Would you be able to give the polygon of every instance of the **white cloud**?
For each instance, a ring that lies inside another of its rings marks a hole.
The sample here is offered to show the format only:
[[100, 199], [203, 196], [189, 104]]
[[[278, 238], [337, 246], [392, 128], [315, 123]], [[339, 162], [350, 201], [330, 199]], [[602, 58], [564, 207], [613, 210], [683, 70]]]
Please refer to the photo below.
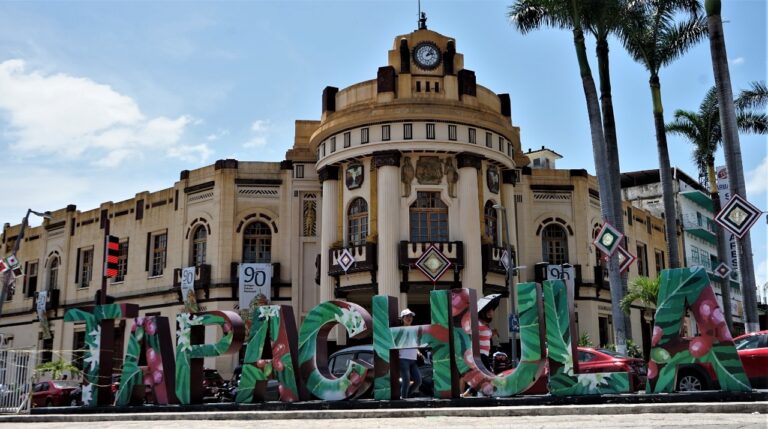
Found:
[[180, 159], [189, 162], [198, 162], [196, 161], [205, 162], [214, 152], [205, 144], [199, 144], [193, 146], [189, 145], [185, 146], [174, 146], [167, 149], [166, 154], [167, 156]]
[[746, 181], [746, 185], [745, 183], [747, 193], [753, 195], [768, 191], [768, 156], [766, 156], [761, 163], [761, 164], [747, 174]]
[[245, 143], [243, 145], [244, 148], [249, 148], [262, 147], [267, 144], [267, 137], [269, 133], [270, 129], [270, 124], [268, 120], [256, 120], [251, 126], [252, 137]]
[[216, 132], [207, 136], [206, 140], [210, 142], [216, 141], [228, 135], [230, 130], [224, 129]]
[[744, 63], [745, 62], [745, 58], [743, 57], [738, 57], [730, 60], [730, 63], [734, 65], [740, 65]]
[[109, 86], [84, 78], [61, 74], [46, 75], [38, 71], [27, 71], [23, 60], [14, 59], [0, 63], [0, 109], [8, 112], [9, 126], [7, 135], [11, 138], [10, 150], [22, 156], [37, 157], [44, 155], [60, 156], [69, 159], [85, 158], [93, 163], [113, 167], [129, 159], [139, 157], [145, 152], [164, 149], [166, 153], [189, 153], [210, 154], [210, 149], [197, 146], [188, 149], [181, 141], [184, 131], [194, 120], [186, 115], [174, 119], [165, 117], [147, 118], [141, 111], [135, 100], [119, 93]]

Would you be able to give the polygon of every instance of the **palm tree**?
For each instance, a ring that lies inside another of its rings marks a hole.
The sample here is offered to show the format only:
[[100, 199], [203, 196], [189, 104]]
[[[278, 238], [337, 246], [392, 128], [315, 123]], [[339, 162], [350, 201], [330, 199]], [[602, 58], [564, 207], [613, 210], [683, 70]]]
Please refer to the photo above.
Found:
[[639, 301], [648, 310], [656, 307], [658, 294], [660, 285], [660, 277], [655, 278], [651, 278], [643, 276], [638, 276], [630, 283], [628, 293], [622, 300], [620, 304], [621, 309], [628, 315], [630, 312], [631, 306], [635, 301]]
[[[677, 244], [676, 213], [674, 205], [673, 185], [665, 129], [659, 72], [661, 68], [670, 64], [703, 38], [706, 33], [706, 25], [704, 19], [698, 15], [701, 6], [694, 0], [639, 0], [627, 4], [619, 37], [630, 55], [647, 69], [650, 75], [649, 83], [653, 102], [653, 113], [656, 136], [663, 204], [664, 209], [670, 266], [674, 268], [681, 267]], [[682, 11], [691, 15], [679, 23], [675, 20]]]
[[68, 372], [74, 377], [80, 373], [80, 369], [75, 366], [69, 362], [59, 359], [59, 360], [47, 362], [39, 365], [36, 367], [36, 371], [40, 373], [51, 373], [52, 380], [57, 380], [61, 379], [63, 373]]
[[[737, 130], [735, 106], [734, 105], [721, 17], [721, 0], [705, 0], [705, 4], [713, 69], [717, 91], [717, 96], [721, 109], [721, 121], [724, 151], [728, 172], [729, 186], [733, 193], [746, 198], [746, 192], [739, 138]], [[751, 241], [749, 232], [742, 239], [737, 240], [737, 250], [740, 263], [741, 278], [746, 320], [745, 327], [747, 332], [754, 332], [759, 330], [759, 322], [757, 316], [757, 301]]]
[[[615, 205], [610, 203], [621, 195], [614, 195], [609, 176], [606, 157], [607, 151], [600, 108], [595, 84], [587, 57], [584, 30], [585, 6], [595, 2], [578, 0], [517, 0], [509, 9], [508, 15], [521, 33], [526, 33], [545, 26], [571, 30], [587, 107], [595, 166], [601, 198], [601, 209], [603, 219], [610, 221], [617, 219], [618, 213], [614, 213]], [[623, 294], [622, 287], [611, 287], [613, 307], [612, 313], [616, 344], [622, 353], [626, 351], [626, 340], [631, 331], [626, 329], [628, 322], [618, 306]], [[618, 266], [618, 258], [615, 254], [609, 261], [609, 273], [610, 285], [621, 285], [621, 276]]]
[[751, 88], [747, 90], [743, 90], [735, 101], [736, 106], [739, 110], [748, 109], [764, 109], [768, 103], [768, 88], [764, 82], [751, 82]]

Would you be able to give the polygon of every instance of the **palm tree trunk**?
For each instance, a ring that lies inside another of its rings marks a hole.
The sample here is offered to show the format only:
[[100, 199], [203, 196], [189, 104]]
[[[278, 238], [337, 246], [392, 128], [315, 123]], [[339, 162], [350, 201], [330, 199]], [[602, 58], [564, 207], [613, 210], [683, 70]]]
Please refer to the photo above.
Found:
[[[608, 181], [605, 154], [605, 141], [597, 92], [587, 57], [583, 29], [576, 18], [573, 33], [575, 47], [586, 100], [590, 127], [596, 173], [598, 181], [601, 203], [601, 210], [603, 219], [610, 220], [610, 203], [613, 199], [612, 191]], [[621, 299], [621, 278], [618, 265], [618, 257], [615, 253], [609, 260], [609, 278], [612, 303], [612, 313], [614, 333], [614, 339], [619, 353], [626, 354], [626, 342], [625, 317], [619, 306]], [[575, 15], [578, 16], [576, 1], [573, 0]]]
[[[620, 182], [620, 166], [618, 150], [617, 136], [612, 99], [609, 62], [609, 48], [606, 36], [598, 36], [596, 51], [598, 62], [598, 71], [600, 83], [600, 103], [602, 110], [603, 128], [604, 134], [608, 184], [612, 192], [612, 197], [609, 203], [611, 223], [624, 234], [624, 225], [622, 201]], [[625, 335], [627, 339], [632, 339], [631, 314], [624, 318]], [[622, 274], [621, 279], [621, 293], [619, 301], [627, 294], [627, 274]]]
[[[730, 275], [720, 280], [722, 298], [723, 302], [725, 319], [730, 332], [733, 332], [733, 317], [731, 309], [730, 279]], [[713, 205], [713, 210], [715, 214], [719, 213], [721, 209], [719, 192], [716, 181], [716, 176], [713, 158], [707, 162], [707, 171], [710, 187], [710, 195]], [[730, 265], [728, 257], [728, 243], [726, 239], [725, 229], [720, 226], [716, 227], [717, 245], [717, 255], [719, 261]]]
[[677, 217], [674, 202], [674, 193], [672, 179], [672, 174], [669, 157], [664, 120], [659, 78], [657, 74], [653, 73], [649, 81], [653, 102], [653, 111], [659, 161], [659, 168], [665, 221], [670, 268], [680, 268], [680, 261], [678, 251], [677, 229], [676, 225]]
[[[723, 147], [728, 171], [729, 185], [732, 192], [746, 198], [746, 193], [739, 139], [725, 44], [720, 13], [721, 5], [719, 0], [705, 0], [705, 6], [707, 11], [710, 48], [720, 110], [720, 115], [723, 140]], [[743, 239], [737, 240], [737, 248], [740, 264], [742, 288], [746, 320], [745, 327], [747, 332], [754, 332], [759, 330], [759, 321], [757, 315], [757, 302], [754, 269], [750, 234], [746, 233]]]

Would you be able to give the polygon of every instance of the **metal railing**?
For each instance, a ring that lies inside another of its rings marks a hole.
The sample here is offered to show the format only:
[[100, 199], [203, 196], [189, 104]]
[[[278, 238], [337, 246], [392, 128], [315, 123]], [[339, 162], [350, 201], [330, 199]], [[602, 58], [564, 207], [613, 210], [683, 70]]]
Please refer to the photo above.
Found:
[[28, 413], [30, 408], [30, 396], [32, 388], [32, 376], [37, 363], [37, 357], [38, 353], [32, 348], [24, 349], [6, 349], [0, 349], [0, 413], [11, 414]]

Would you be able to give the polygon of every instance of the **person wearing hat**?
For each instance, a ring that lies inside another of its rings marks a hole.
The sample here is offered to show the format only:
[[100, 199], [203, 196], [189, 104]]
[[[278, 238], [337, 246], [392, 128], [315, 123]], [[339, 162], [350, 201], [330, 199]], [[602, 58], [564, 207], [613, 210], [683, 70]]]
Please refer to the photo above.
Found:
[[[419, 388], [421, 384], [421, 376], [418, 367], [417, 361], [419, 353], [417, 348], [412, 348], [408, 349], [400, 349], [399, 353], [401, 388], [401, 399], [405, 399], [411, 397]], [[401, 311], [400, 316], [403, 326], [411, 326], [415, 313], [407, 308]]]
[[[490, 358], [491, 342], [492, 338], [498, 336], [497, 330], [490, 328], [495, 314], [495, 310], [498, 306], [501, 298], [501, 294], [492, 294], [479, 299], [477, 304], [478, 318], [478, 340], [481, 360], [486, 369], [492, 371], [493, 366]], [[475, 396], [477, 391], [470, 387], [461, 397]]]

